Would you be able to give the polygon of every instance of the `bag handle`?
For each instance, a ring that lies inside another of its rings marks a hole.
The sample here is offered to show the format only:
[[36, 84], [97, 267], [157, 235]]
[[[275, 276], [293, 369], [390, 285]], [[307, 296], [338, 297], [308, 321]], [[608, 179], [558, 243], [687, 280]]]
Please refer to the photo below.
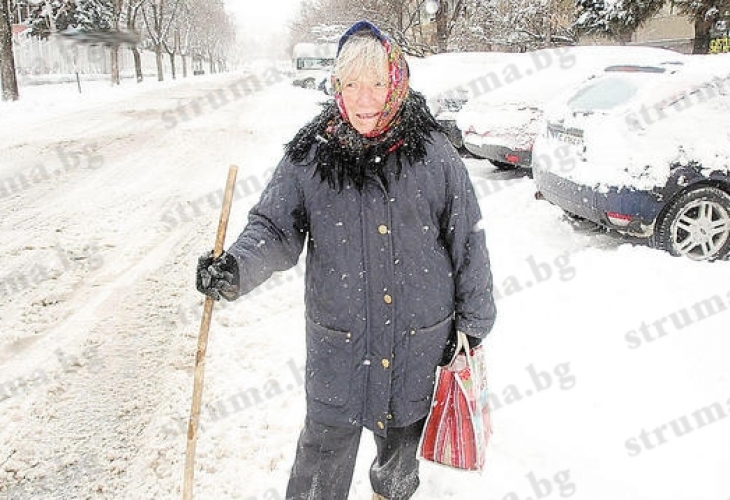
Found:
[[463, 349], [467, 357], [471, 357], [471, 350], [469, 346], [469, 342], [466, 334], [460, 331], [457, 331], [457, 340], [456, 355], [458, 355]]
[[459, 358], [459, 354], [463, 351], [465, 355], [467, 366], [471, 366], [473, 362], [473, 357], [469, 346], [469, 342], [466, 334], [457, 330], [457, 342], [453, 357], [447, 367], [453, 370], [462, 369], [461, 363], [458, 362]]

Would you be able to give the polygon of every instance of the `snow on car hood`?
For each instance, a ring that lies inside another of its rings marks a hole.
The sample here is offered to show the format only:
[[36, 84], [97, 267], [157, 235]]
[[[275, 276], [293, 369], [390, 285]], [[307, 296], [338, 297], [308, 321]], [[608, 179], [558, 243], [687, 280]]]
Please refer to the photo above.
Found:
[[531, 103], [523, 102], [502, 103], [495, 105], [485, 102], [474, 102], [457, 114], [457, 126], [462, 130], [473, 130], [477, 133], [482, 134], [497, 129], [520, 129], [533, 124], [533, 129], [536, 123], [542, 116], [542, 111]]

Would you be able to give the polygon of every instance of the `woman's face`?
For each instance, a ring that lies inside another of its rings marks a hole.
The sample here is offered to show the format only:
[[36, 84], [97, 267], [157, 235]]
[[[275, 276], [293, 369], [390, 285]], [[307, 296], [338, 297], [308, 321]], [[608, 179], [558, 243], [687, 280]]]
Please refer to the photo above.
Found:
[[361, 74], [349, 75], [342, 83], [342, 96], [349, 120], [353, 127], [361, 134], [366, 135], [375, 128], [382, 113], [388, 96], [389, 84], [387, 62], [381, 71], [365, 72]]

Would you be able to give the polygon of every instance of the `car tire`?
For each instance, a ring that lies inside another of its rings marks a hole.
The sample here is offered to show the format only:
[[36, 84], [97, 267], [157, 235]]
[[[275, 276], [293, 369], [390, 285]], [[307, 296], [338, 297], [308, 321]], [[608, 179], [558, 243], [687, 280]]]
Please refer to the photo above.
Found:
[[315, 86], [315, 81], [313, 78], [309, 78], [303, 81], [303, 88], [310, 89], [315, 89], [316, 85]]
[[516, 165], [509, 163], [499, 161], [491, 160], [491, 162], [497, 169], [502, 170], [515, 170], [519, 167]]
[[658, 219], [652, 239], [653, 246], [666, 251], [675, 256], [686, 256], [694, 260], [706, 260], [710, 261], [727, 258], [730, 251], [730, 194], [718, 188], [706, 186], [686, 191], [672, 201]]

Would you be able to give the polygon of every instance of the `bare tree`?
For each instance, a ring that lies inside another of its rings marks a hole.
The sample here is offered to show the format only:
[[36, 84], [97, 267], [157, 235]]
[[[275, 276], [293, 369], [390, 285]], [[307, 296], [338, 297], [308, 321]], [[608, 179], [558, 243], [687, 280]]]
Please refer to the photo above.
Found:
[[207, 59], [210, 73], [215, 73], [223, 70], [226, 65], [227, 54], [235, 39], [235, 30], [225, 10], [223, 2], [218, 0], [199, 1], [195, 12], [191, 46], [194, 53], [194, 57]]
[[162, 40], [162, 45], [169, 58], [172, 79], [176, 79], [177, 72], [176, 69], [176, 64], [175, 55], [179, 52], [180, 44], [180, 34], [177, 21], [176, 21], [168, 32], [168, 36]]
[[[128, 32], [137, 34], [136, 22], [138, 18], [139, 13], [143, 6], [146, 0], [124, 0], [125, 4], [125, 11], [126, 27]], [[137, 45], [131, 45], [130, 48], [133, 54], [135, 69], [136, 79], [138, 83], [142, 82], [144, 77], [141, 64], [141, 55]]]
[[292, 46], [299, 42], [324, 42], [336, 40], [349, 25], [362, 18], [367, 18], [388, 32], [402, 47], [406, 53], [420, 55], [433, 51], [430, 34], [423, 30], [424, 0], [304, 0], [297, 18], [290, 26]]
[[[370, 0], [363, 8], [376, 23], [381, 26], [402, 46], [404, 51], [409, 54], [420, 56], [437, 51], [432, 34], [428, 29], [423, 30], [427, 20], [424, 6], [425, 0], [406, 1], [394, 0], [389, 0], [385, 3], [375, 0]], [[445, 12], [448, 7], [439, 8], [439, 13]], [[437, 40], [439, 38], [438, 27], [435, 34]]]
[[572, 26], [575, 16], [575, 0], [437, 0], [438, 11], [434, 14], [427, 14], [424, 0], [304, 0], [299, 17], [291, 26], [292, 44], [302, 41], [325, 41], [314, 39], [313, 34], [324, 32], [327, 27], [342, 27], [337, 34], [353, 22], [364, 17], [371, 20], [384, 29], [401, 45], [406, 53], [417, 56], [453, 50], [501, 50], [522, 51], [558, 44], [573, 44], [576, 39]]
[[142, 11], [147, 31], [150, 36], [156, 57], [158, 81], [164, 81], [164, 75], [162, 57], [162, 53], [164, 49], [164, 43], [168, 36], [175, 17], [180, 0], [147, 0], [143, 6]]
[[0, 0], [0, 82], [2, 85], [2, 100], [19, 100], [19, 95], [12, 43], [12, 30], [10, 22], [10, 12], [7, 0]]
[[[121, 81], [120, 80], [119, 49], [121, 45], [118, 44], [113, 44], [110, 49], [111, 59], [111, 80], [113, 85], [119, 85]], [[112, 0], [112, 28], [115, 32], [119, 32], [120, 25], [124, 0]]]
[[188, 63], [187, 59], [191, 52], [192, 46], [192, 36], [197, 5], [199, 1], [193, 0], [184, 0], [180, 7], [181, 11], [175, 27], [175, 33], [176, 41], [182, 62], [182, 75], [184, 79], [188, 74]]

